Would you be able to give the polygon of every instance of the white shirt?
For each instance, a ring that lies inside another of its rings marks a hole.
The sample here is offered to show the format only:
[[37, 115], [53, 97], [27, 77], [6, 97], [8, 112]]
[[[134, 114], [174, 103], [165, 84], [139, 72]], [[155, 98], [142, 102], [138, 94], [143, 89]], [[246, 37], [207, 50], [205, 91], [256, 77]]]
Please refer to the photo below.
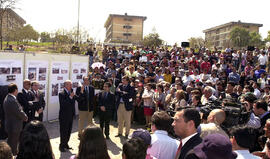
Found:
[[233, 152], [237, 153], [237, 158], [235, 159], [259, 159], [261, 158], [252, 154], [247, 150], [237, 150]]
[[254, 94], [258, 99], [261, 95], [260, 91], [257, 89], [257, 88], [255, 89], [254, 90]]
[[259, 55], [258, 62], [259, 60], [260, 65], [266, 65], [266, 64], [268, 60], [266, 55], [262, 56], [264, 55]]
[[143, 99], [144, 103], [144, 106], [153, 106], [153, 102], [154, 92], [153, 90], [148, 91], [146, 88], [143, 93], [142, 98], [144, 98], [146, 99]]
[[158, 159], [174, 159], [179, 145], [179, 141], [170, 137], [169, 137], [167, 132], [163, 130], [157, 130], [150, 136], [152, 137], [151, 142], [151, 148], [150, 146], [147, 150], [147, 154], [149, 154], [157, 158]]
[[197, 132], [183, 139], [182, 140], [182, 147], [187, 143], [189, 139], [190, 139], [197, 134]]

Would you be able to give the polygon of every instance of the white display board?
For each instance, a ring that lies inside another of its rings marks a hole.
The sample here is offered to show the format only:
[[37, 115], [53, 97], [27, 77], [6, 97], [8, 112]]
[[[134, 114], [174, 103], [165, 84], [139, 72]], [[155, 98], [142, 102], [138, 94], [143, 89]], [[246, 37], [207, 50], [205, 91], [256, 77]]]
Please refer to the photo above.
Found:
[[48, 103], [47, 99], [48, 95], [48, 88], [49, 74], [49, 70], [50, 54], [40, 53], [27, 53], [25, 57], [25, 78], [26, 78], [32, 81], [38, 81], [40, 86], [40, 88], [39, 88], [44, 94], [44, 99], [46, 103], [45, 108], [43, 112], [43, 119], [45, 122], [48, 118], [48, 113], [47, 115], [48, 109]]
[[6, 59], [4, 60], [0, 59], [0, 85], [7, 85], [11, 83], [13, 83], [17, 84], [19, 90], [20, 90], [24, 87], [22, 85], [23, 77], [23, 61], [21, 60], [10, 60]]

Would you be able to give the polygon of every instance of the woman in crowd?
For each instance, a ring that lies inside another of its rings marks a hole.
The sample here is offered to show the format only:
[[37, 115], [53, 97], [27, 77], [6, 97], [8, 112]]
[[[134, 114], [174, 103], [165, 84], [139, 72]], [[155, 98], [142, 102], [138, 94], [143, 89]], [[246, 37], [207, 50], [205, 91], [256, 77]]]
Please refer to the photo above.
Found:
[[36, 121], [32, 121], [26, 125], [21, 135], [20, 139], [19, 148], [19, 152], [16, 159], [54, 159], [54, 154], [53, 154], [49, 136], [45, 127], [42, 122], [35, 120]]
[[13, 159], [12, 151], [11, 150], [10, 146], [5, 142], [0, 142], [0, 159]]
[[70, 159], [110, 159], [109, 155], [107, 151], [107, 147], [106, 142], [104, 138], [103, 134], [100, 128], [96, 126], [90, 126], [86, 128], [85, 128], [82, 134], [79, 146], [78, 154], [76, 155], [71, 156]]
[[154, 95], [154, 102], [156, 110], [157, 111], [162, 110], [166, 110], [165, 101], [165, 97], [164, 88], [162, 84], [158, 84], [157, 87], [157, 89]]
[[142, 96], [142, 97], [144, 105], [144, 113], [146, 121], [146, 127], [149, 127], [151, 119], [152, 114], [153, 116], [154, 110], [154, 105], [153, 101], [154, 97], [154, 91], [152, 89], [152, 84], [150, 83], [149, 82], [146, 86], [146, 90], [145, 88]]
[[181, 90], [177, 90], [175, 96], [175, 97], [172, 101], [171, 105], [173, 106], [176, 111], [177, 109], [177, 108], [181, 107], [185, 107], [187, 106], [186, 97], [185, 91]]

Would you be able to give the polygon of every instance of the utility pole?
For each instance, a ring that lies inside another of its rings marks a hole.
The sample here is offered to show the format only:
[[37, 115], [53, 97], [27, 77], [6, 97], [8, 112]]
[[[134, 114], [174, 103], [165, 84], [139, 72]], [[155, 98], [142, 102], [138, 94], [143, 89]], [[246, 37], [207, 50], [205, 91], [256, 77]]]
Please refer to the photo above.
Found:
[[78, 0], [78, 16], [77, 29], [77, 41], [76, 42], [78, 47], [79, 45], [79, 26], [80, 12], [80, 0]]

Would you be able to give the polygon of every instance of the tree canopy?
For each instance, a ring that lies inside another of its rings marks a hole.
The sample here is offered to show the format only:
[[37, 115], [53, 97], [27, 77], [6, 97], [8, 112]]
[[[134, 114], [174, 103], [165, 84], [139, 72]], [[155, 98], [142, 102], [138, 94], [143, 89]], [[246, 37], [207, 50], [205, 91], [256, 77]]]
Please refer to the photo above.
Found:
[[159, 34], [154, 32], [155, 33], [151, 33], [145, 36], [143, 40], [143, 44], [144, 46], [153, 47], [157, 47], [161, 45], [163, 41], [164, 40], [160, 39]]

